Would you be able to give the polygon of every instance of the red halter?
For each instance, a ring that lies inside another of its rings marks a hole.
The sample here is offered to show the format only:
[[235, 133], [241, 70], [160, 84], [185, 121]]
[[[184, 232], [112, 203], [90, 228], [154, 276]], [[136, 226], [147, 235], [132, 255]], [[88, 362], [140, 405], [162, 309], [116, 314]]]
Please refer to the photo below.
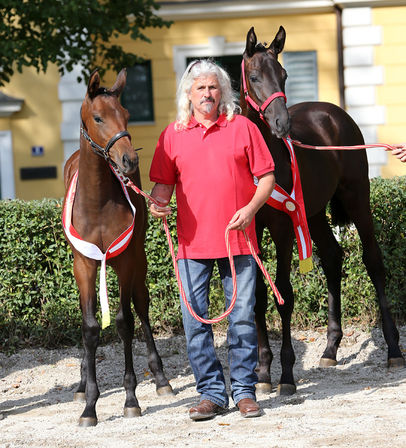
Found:
[[286, 103], [287, 100], [285, 95], [282, 91], [276, 92], [269, 96], [261, 106], [258, 106], [256, 102], [249, 96], [245, 75], [245, 67], [244, 60], [242, 60], [241, 68], [244, 94], [246, 102], [254, 109], [258, 112], [262, 120], [266, 122], [264, 115], [266, 109], [273, 100], [279, 97], [282, 97]]

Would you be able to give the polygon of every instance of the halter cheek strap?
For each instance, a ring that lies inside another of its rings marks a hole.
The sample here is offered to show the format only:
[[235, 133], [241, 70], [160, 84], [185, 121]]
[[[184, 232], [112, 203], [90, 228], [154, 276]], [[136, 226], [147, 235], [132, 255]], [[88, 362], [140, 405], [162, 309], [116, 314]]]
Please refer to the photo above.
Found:
[[243, 59], [241, 65], [242, 77], [243, 87], [245, 99], [248, 104], [255, 110], [259, 113], [262, 120], [266, 122], [264, 115], [266, 109], [273, 100], [279, 97], [282, 97], [286, 103], [287, 100], [285, 95], [282, 91], [276, 92], [269, 96], [260, 107], [249, 95], [245, 74], [245, 65]]

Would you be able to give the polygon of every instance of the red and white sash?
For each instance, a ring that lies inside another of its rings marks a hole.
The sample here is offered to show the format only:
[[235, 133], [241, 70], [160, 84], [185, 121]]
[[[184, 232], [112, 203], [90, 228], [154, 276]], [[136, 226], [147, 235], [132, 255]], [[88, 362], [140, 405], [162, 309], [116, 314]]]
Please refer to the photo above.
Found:
[[65, 233], [70, 242], [76, 250], [85, 256], [92, 259], [101, 261], [100, 276], [100, 300], [102, 316], [102, 329], [106, 328], [110, 323], [110, 318], [106, 279], [106, 261], [111, 258], [117, 256], [126, 249], [130, 241], [134, 231], [136, 209], [132, 203], [124, 183], [119, 179], [119, 181], [133, 214], [133, 220], [131, 225], [117, 238], [112, 242], [105, 253], [100, 250], [97, 245], [83, 240], [73, 226], [72, 221], [72, 213], [77, 184], [78, 174], [77, 170], [71, 181], [67, 194], [65, 204], [62, 215], [62, 222]]
[[292, 192], [289, 194], [282, 188], [277, 183], [267, 203], [272, 207], [282, 211], [288, 214], [292, 220], [297, 242], [299, 257], [299, 269], [302, 274], [308, 272], [313, 268], [312, 257], [312, 244], [307, 222], [299, 171], [293, 147], [290, 139], [283, 139], [290, 153], [293, 184]]

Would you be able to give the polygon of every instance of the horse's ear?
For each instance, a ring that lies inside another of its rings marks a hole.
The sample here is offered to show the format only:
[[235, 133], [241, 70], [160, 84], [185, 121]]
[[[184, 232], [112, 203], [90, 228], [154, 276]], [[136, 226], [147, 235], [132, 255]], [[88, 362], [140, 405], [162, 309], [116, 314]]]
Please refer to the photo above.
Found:
[[275, 56], [276, 56], [280, 53], [281, 53], [284, 47], [286, 36], [286, 32], [282, 25], [280, 27], [273, 41], [268, 48], [269, 49], [274, 52]]
[[126, 78], [127, 74], [126, 69], [122, 69], [119, 73], [117, 77], [116, 81], [112, 88], [110, 90], [111, 93], [118, 97], [119, 97], [123, 90], [126, 84]]
[[254, 31], [254, 27], [251, 27], [247, 35], [245, 53], [246, 53], [248, 57], [252, 57], [254, 55], [257, 42], [257, 37]]
[[95, 97], [100, 86], [100, 76], [98, 72], [98, 69], [95, 69], [90, 76], [88, 84], [87, 93], [91, 100]]

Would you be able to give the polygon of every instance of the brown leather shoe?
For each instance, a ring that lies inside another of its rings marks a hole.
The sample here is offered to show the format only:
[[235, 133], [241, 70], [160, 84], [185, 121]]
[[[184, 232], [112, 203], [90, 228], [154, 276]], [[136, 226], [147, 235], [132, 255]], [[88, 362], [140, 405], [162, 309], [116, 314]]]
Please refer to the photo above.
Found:
[[239, 410], [242, 417], [246, 418], [253, 417], [257, 417], [261, 415], [261, 411], [260, 407], [256, 401], [250, 398], [245, 398], [240, 400], [237, 404], [237, 406]]
[[225, 412], [225, 409], [212, 402], [208, 400], [202, 400], [197, 406], [190, 408], [189, 413], [190, 418], [195, 421], [200, 420], [204, 420], [212, 418], [216, 415], [220, 414]]

